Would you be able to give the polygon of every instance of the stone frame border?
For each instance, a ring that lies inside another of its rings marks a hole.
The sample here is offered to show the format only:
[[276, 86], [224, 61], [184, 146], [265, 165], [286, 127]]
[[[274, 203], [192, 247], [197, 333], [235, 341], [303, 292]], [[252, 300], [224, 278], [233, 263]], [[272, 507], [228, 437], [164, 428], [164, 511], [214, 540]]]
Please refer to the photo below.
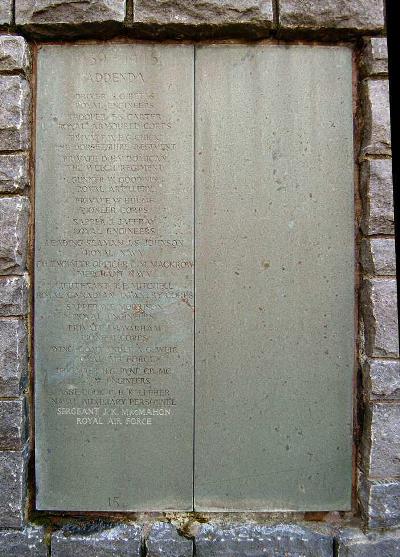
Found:
[[[353, 91], [352, 105], [353, 127], [353, 182], [354, 204], [354, 321], [353, 400], [353, 434], [351, 511], [337, 511], [347, 520], [360, 515], [358, 500], [358, 462], [361, 439], [361, 425], [359, 421], [361, 391], [358, 384], [358, 376], [360, 369], [360, 305], [358, 301], [361, 294], [362, 273], [360, 259], [360, 248], [361, 236], [359, 230], [361, 215], [361, 207], [359, 155], [362, 145], [359, 131], [361, 114], [359, 105], [360, 99], [359, 85], [360, 75], [358, 60], [360, 56], [360, 46], [350, 40], [327, 41], [320, 43], [313, 40], [280, 40], [271, 37], [251, 42], [242, 38], [224, 38], [213, 41], [206, 39], [194, 41], [183, 39], [179, 41], [171, 39], [164, 40], [162, 44], [187, 44], [195, 46], [218, 44], [231, 44], [278, 45], [341, 46], [350, 48], [352, 52], [352, 69]], [[96, 517], [101, 520], [111, 516], [116, 520], [124, 520], [127, 516], [135, 519], [137, 515], [150, 515], [151, 512], [133, 511], [93, 511], [89, 512], [65, 511], [44, 511], [35, 509], [35, 452], [34, 447], [35, 431], [34, 414], [35, 410], [34, 399], [34, 349], [33, 328], [34, 324], [33, 305], [35, 272], [34, 267], [34, 239], [35, 217], [34, 211], [35, 193], [35, 106], [37, 94], [36, 87], [36, 72], [38, 51], [43, 45], [116, 44], [161, 44], [153, 39], [147, 40], [142, 38], [119, 36], [109, 39], [101, 40], [90, 37], [79, 39], [73, 38], [67, 41], [57, 41], [53, 39], [43, 40], [39, 39], [30, 45], [31, 59], [31, 89], [32, 103], [31, 112], [30, 185], [30, 229], [27, 259], [30, 263], [30, 307], [28, 312], [29, 346], [29, 368], [30, 400], [27, 409], [31, 444], [28, 471], [29, 498], [28, 496], [29, 509], [28, 514], [39, 520], [52, 519], [56, 522], [65, 516], [73, 520], [82, 515]], [[250, 511], [200, 511], [178, 512], [171, 511], [166, 514], [189, 520], [202, 522], [208, 518], [215, 519], [228, 516], [232, 519], [245, 515], [251, 520], [268, 520], [271, 516], [294, 521], [311, 519], [318, 521], [329, 520], [332, 513], [327, 511]], [[163, 519], [166, 513], [151, 511], [153, 519]]]
[[[396, 283], [387, 62], [382, 0], [365, 0], [363, 10], [350, 0], [333, 0], [324, 11], [317, 0], [210, 0], [199, 3], [181, 0], [126, 0], [83, 0], [80, 5], [91, 4], [84, 14], [69, 0], [62, 1], [63, 11], [54, 10], [54, 0], [41, 1], [47, 8], [35, 11], [37, 0], [5, 0], [0, 10], [0, 109], [3, 113], [0, 125], [0, 297], [0, 556], [56, 556], [105, 555], [192, 556], [194, 548], [197, 556], [220, 555], [240, 556], [247, 550], [264, 555], [280, 553], [329, 556], [394, 555], [400, 552], [400, 463], [397, 457], [400, 446], [400, 366], [397, 328]], [[39, 37], [44, 42], [110, 38], [163, 40], [239, 39], [244, 40], [272, 39], [286, 43], [303, 41], [320, 43], [349, 41], [354, 45], [358, 63], [357, 95], [356, 164], [359, 168], [360, 202], [356, 215], [356, 236], [359, 240], [360, 266], [358, 384], [358, 430], [354, 440], [357, 448], [358, 506], [354, 513], [189, 513], [84, 514], [33, 512], [33, 484], [28, 485], [28, 474], [32, 478], [32, 418], [28, 413], [32, 376], [28, 371], [32, 270], [32, 218], [29, 226], [29, 182], [33, 183], [31, 130], [32, 126], [31, 93], [35, 74], [29, 51]]]

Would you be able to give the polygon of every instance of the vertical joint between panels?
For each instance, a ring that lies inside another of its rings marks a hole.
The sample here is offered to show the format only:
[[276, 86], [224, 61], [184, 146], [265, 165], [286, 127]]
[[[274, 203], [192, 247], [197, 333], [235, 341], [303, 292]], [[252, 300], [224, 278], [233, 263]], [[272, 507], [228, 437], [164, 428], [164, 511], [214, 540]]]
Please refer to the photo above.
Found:
[[194, 260], [193, 275], [193, 304], [194, 308], [193, 319], [193, 458], [192, 491], [192, 508], [195, 509], [195, 452], [196, 412], [196, 343], [196, 56], [197, 48], [195, 45], [193, 48], [193, 256]]

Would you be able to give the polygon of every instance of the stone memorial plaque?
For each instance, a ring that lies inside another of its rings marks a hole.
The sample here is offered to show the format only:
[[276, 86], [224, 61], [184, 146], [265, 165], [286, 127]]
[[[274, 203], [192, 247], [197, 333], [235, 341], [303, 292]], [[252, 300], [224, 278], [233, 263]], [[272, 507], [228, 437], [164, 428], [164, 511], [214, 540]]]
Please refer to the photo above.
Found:
[[36, 163], [35, 342], [37, 509], [101, 511], [191, 509], [193, 490], [193, 59], [193, 47], [132, 44], [42, 46], [38, 52]]
[[201, 510], [346, 510], [351, 504], [353, 338], [354, 322], [354, 241], [352, 115], [352, 50], [338, 47], [224, 45], [196, 49], [195, 112], [196, 132], [195, 137], [196, 253], [195, 508]]
[[43, 46], [39, 48], [36, 150], [35, 300], [34, 345], [35, 364], [37, 505], [38, 509], [91, 511], [190, 510], [348, 510], [351, 502], [352, 456], [352, 399], [354, 328], [354, 247], [352, 85], [352, 53], [348, 47], [273, 46], [268, 44], [203, 46], [106, 43], [102, 45]]

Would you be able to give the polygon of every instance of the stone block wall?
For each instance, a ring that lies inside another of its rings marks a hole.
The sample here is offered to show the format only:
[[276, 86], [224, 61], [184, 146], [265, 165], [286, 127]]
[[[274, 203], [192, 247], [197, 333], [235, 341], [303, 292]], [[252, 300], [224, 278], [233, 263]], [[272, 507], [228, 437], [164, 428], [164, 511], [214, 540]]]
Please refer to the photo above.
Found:
[[[386, 40], [384, 36], [384, 0], [203, 0], [1, 0], [0, 7], [0, 557], [158, 556], [234, 556], [302, 555], [313, 557], [351, 557], [394, 556], [400, 554], [400, 367], [397, 321], [393, 199]], [[57, 41], [93, 37], [99, 40], [115, 37], [131, 38], [218, 39], [223, 38], [324, 41], [352, 43], [357, 54], [358, 76], [358, 126], [361, 136], [357, 160], [361, 209], [357, 225], [360, 271], [359, 314], [359, 362], [362, 372], [359, 400], [361, 439], [357, 446], [357, 499], [352, 513], [221, 514], [171, 513], [156, 517], [152, 514], [103, 517], [66, 516], [34, 512], [34, 479], [30, 471], [33, 447], [30, 350], [31, 322], [29, 317], [32, 249], [30, 199], [32, 127], [32, 82], [31, 44], [38, 39]]]
[[362, 55], [361, 74], [361, 95], [363, 124], [361, 158], [360, 156], [362, 209], [361, 226], [362, 237], [360, 249], [362, 280], [360, 299], [363, 331], [361, 361], [363, 380], [364, 421], [359, 464], [359, 500], [362, 514], [367, 526], [371, 528], [396, 528], [400, 521], [400, 462], [399, 458], [400, 410], [395, 383], [399, 378], [400, 364], [399, 357], [397, 297], [393, 204], [393, 189], [391, 169], [391, 151], [386, 42], [384, 38], [371, 38], [366, 41]]
[[[27, 489], [27, 469], [29, 453], [28, 416], [28, 325], [27, 320], [30, 276], [27, 265], [28, 251], [28, 229], [30, 216], [28, 159], [31, 136], [31, 113], [30, 58], [28, 42], [21, 36], [2, 34], [0, 39], [0, 238], [0, 523], [2, 528], [21, 528], [24, 523], [25, 504]], [[9, 21], [11, 10], [0, 14], [0, 18]]]

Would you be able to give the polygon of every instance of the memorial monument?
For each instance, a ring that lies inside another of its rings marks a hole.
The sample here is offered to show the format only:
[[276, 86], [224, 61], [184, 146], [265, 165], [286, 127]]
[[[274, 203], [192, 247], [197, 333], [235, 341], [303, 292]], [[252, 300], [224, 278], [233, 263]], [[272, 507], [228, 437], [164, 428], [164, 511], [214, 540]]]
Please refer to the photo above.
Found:
[[36, 172], [35, 349], [37, 428], [36, 472], [39, 508], [59, 510], [346, 510], [351, 504], [354, 276], [353, 193], [352, 56], [349, 48], [326, 46], [223, 45], [218, 46], [111, 44], [100, 45], [42, 46], [38, 53], [38, 83]]
[[400, 379], [388, 58], [384, 0], [332, 0], [328, 3], [310, 0], [2, 0], [0, 10], [0, 557], [194, 557], [228, 556], [346, 557], [400, 554]]

